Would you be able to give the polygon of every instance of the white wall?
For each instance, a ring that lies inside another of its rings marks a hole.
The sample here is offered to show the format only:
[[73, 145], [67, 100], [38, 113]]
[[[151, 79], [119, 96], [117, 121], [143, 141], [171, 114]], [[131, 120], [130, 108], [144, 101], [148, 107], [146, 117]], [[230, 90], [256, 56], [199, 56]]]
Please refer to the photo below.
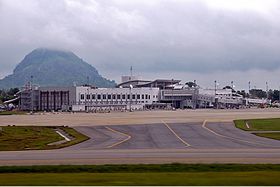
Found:
[[[103, 88], [93, 89], [90, 87], [76, 87], [76, 104], [75, 108], [73, 105], [73, 110], [76, 109], [81, 110], [81, 106], [80, 108], [79, 105], [90, 105], [90, 106], [106, 104], [123, 104], [130, 105], [130, 100], [133, 109], [138, 109], [143, 108], [145, 104], [152, 104], [153, 102], [157, 102], [159, 99], [159, 88], [132, 88], [131, 90], [128, 88]], [[131, 100], [127, 97], [130, 97], [131, 95]], [[86, 110], [83, 107], [82, 110]], [[135, 98], [133, 96], [134, 94]]]

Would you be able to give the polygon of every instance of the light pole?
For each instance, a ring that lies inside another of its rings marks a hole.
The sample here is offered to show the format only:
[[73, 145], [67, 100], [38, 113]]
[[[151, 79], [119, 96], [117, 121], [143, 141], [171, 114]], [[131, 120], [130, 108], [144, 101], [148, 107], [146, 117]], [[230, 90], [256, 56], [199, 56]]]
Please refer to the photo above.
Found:
[[87, 114], [89, 111], [89, 104], [90, 106], [89, 102], [91, 95], [90, 97], [89, 90], [89, 84], [87, 88], [87, 93], [85, 98], [86, 100], [85, 99], [86, 103], [85, 104]]
[[31, 112], [33, 115], [33, 87], [32, 89], [33, 85], [32, 87], [33, 83], [33, 75], [31, 75], [31, 80], [30, 85], [31, 83], [30, 87], [31, 85]]
[[132, 90], [133, 86], [131, 84], [129, 87], [130, 100], [129, 105], [130, 103], [130, 112], [132, 112]]
[[278, 100], [279, 98], [278, 103], [280, 103], [280, 86], [279, 88], [279, 92], [278, 95], [279, 97]]
[[248, 91], [249, 97], [250, 99], [250, 94], [251, 86], [251, 82], [249, 80], [248, 84], [249, 90]]
[[215, 90], [215, 96], [216, 98], [217, 86], [217, 81], [215, 79], [214, 84], [215, 82], [215, 88], [214, 86]]
[[269, 96], [268, 95], [268, 82], [266, 82], [266, 91], [267, 99], [267, 101]]
[[171, 97], [172, 101], [172, 111], [174, 107], [173, 99], [174, 101], [173, 97], [174, 87], [173, 82], [173, 78], [172, 81], [172, 99]]
[[196, 80], [194, 80], [194, 109], [198, 108], [197, 107], [197, 101], [198, 95], [198, 91], [196, 83]]
[[216, 80], [214, 81], [215, 85], [215, 96], [214, 97], [217, 110], [218, 108], [218, 99], [216, 98], [217, 92], [217, 81]]

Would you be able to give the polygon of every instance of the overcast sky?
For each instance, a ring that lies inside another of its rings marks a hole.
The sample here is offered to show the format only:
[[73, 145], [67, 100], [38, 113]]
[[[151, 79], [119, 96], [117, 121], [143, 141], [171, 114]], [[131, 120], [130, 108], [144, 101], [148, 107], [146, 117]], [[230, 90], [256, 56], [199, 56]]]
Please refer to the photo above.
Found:
[[270, 87], [279, 89], [280, 82], [280, 1], [275, 0], [128, 0], [10, 0], [0, 0], [0, 78], [12, 73], [14, 68], [23, 58], [26, 54], [39, 47], [55, 48], [70, 50], [98, 69], [101, 74], [107, 78], [120, 82], [120, 75], [129, 74], [130, 65], [134, 67], [134, 74], [140, 76], [144, 79], [165, 78], [172, 78], [181, 79], [185, 82], [196, 79], [199, 84], [204, 87], [213, 87], [215, 78], [222, 85], [229, 84], [232, 80], [238, 89], [248, 89], [248, 81], [252, 81], [252, 87], [265, 88], [265, 82], [268, 81]]

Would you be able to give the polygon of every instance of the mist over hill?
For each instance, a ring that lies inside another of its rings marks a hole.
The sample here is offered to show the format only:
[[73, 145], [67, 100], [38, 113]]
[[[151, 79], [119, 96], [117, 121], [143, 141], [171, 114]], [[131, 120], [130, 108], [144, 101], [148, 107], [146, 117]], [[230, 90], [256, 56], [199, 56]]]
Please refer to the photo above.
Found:
[[0, 81], [0, 89], [7, 88], [17, 87], [21, 87], [31, 80], [31, 75], [33, 78], [33, 83], [42, 86], [73, 86], [74, 84], [79, 85], [87, 84], [88, 83], [98, 87], [114, 87], [116, 83], [101, 76], [96, 69], [96, 68], [84, 61], [73, 53], [69, 51], [56, 50], [52, 49], [40, 48], [34, 50], [30, 53], [26, 55], [22, 61], [16, 66], [12, 74], [7, 76]]

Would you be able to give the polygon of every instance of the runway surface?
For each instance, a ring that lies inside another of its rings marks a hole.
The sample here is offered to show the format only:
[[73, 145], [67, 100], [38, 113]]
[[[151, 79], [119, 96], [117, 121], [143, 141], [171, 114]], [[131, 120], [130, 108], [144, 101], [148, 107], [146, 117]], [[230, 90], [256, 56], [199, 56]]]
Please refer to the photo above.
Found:
[[169, 163], [173, 162], [192, 163], [280, 163], [280, 141], [255, 136], [249, 132], [243, 131], [234, 127], [233, 123], [225, 122], [209, 122], [205, 121], [202, 123], [195, 122], [189, 123], [167, 123], [163, 120], [161, 123], [155, 124], [130, 125], [98, 126], [79, 126], [74, 128], [91, 138], [89, 140], [79, 144], [59, 150], [10, 152], [0, 152], [0, 165], [25, 165], [48, 164], [96, 164], [137, 163]]
[[232, 123], [198, 123], [168, 124], [164, 122], [160, 124], [128, 125], [112, 126], [110, 127], [106, 126], [76, 127], [75, 129], [90, 137], [90, 140], [80, 144], [70, 147], [64, 149], [69, 150], [86, 150], [109, 149], [107, 148], [116, 149], [191, 149], [251, 149], [280, 148], [280, 141], [259, 137], [254, 135], [249, 132], [246, 132], [236, 128]]
[[269, 108], [265, 109], [258, 109], [220, 110], [208, 109], [186, 110], [166, 111], [164, 110], [128, 112], [95, 113], [37, 113], [33, 115], [20, 115], [0, 116], [0, 125], [9, 125], [24, 126], [28, 125], [45, 126], [53, 126], [66, 125], [71, 127], [84, 126], [116, 125], [156, 124], [161, 123], [161, 119], [162, 120], [168, 123], [177, 123], [202, 122], [206, 120], [214, 122], [231, 122], [236, 119], [246, 119], [269, 118], [278, 118], [280, 115], [280, 110], [277, 108]]

